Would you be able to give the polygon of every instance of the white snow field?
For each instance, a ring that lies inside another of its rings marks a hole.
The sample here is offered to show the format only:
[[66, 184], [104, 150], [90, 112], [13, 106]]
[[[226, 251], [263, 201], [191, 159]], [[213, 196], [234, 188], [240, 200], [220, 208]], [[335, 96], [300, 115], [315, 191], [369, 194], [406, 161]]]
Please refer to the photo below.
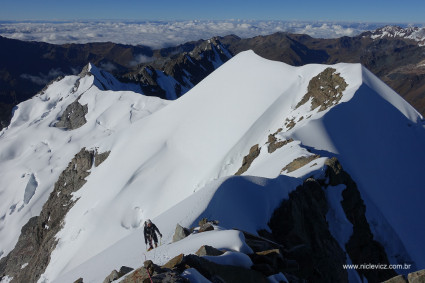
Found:
[[[138, 268], [147, 258], [160, 265], [180, 253], [193, 253], [205, 244], [230, 251], [217, 260], [225, 263], [246, 266], [250, 264], [244, 253], [250, 252], [242, 233], [230, 228], [237, 228], [255, 234], [258, 229], [268, 229], [267, 222], [283, 199], [309, 176], [323, 177], [325, 159], [335, 155], [357, 184], [367, 207], [367, 217], [376, 238], [383, 243], [391, 261], [404, 260], [412, 260], [418, 269], [425, 268], [425, 227], [422, 223], [425, 216], [423, 174], [425, 170], [425, 128], [422, 116], [386, 85], [359, 64], [315, 65], [295, 67], [261, 58], [250, 50], [235, 56], [183, 96], [172, 102], [142, 95], [136, 86], [123, 85], [107, 74], [91, 66], [92, 76], [69, 76], [49, 86], [44, 93], [18, 105], [10, 126], [0, 133], [0, 232], [2, 257], [7, 255], [17, 242], [21, 228], [31, 217], [39, 214], [59, 175], [82, 147], [112, 152], [100, 166], [92, 168], [86, 184], [73, 195], [78, 200], [66, 216], [64, 227], [57, 235], [58, 243], [47, 269], [38, 282], [73, 282], [81, 276], [85, 282], [101, 282], [113, 270], [123, 265]], [[311, 100], [300, 107], [295, 107], [306, 93], [309, 81], [328, 67], [335, 68], [348, 85], [339, 103], [323, 111], [310, 109]], [[326, 194], [331, 207], [327, 218], [333, 235], [342, 246], [348, 240], [352, 229], [339, 204], [341, 187], [332, 194]], [[81, 105], [88, 105], [87, 123], [78, 129], [67, 131], [52, 126], [68, 105], [79, 98]], [[175, 243], [170, 243], [177, 223], [187, 227], [196, 225], [201, 217], [220, 220], [218, 230], [194, 235]], [[147, 253], [143, 238], [143, 221], [151, 218], [163, 235], [161, 246]], [[257, 144], [262, 151], [242, 176], [234, 176], [251, 147]], [[314, 154], [321, 156], [299, 169], [288, 173], [281, 170], [296, 158]], [[269, 134], [276, 133], [279, 128], [284, 129], [275, 136], [280, 140], [294, 139], [271, 154], [267, 152]], [[187, 277], [203, 279], [194, 271], [187, 270]], [[291, 130], [284, 125], [287, 119], [297, 122]]]

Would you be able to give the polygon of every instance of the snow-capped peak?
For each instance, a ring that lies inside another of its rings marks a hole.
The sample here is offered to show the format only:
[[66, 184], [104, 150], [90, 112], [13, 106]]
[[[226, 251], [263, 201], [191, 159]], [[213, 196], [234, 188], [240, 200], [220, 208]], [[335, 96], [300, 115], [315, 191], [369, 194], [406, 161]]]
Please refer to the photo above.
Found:
[[370, 33], [370, 37], [373, 39], [386, 38], [384, 37], [395, 38], [400, 38], [409, 39], [417, 41], [419, 46], [425, 46], [425, 28], [413, 27], [408, 27], [404, 28], [397, 26], [387, 26], [380, 28]]

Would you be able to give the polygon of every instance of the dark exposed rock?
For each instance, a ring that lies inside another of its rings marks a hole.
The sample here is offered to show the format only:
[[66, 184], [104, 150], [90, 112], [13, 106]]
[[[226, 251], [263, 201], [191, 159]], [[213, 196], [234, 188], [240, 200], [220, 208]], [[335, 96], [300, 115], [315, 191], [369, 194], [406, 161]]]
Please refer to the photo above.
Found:
[[[162, 68], [166, 74], [176, 79], [182, 86], [189, 87], [194, 86], [213, 71], [220, 65], [230, 59], [228, 51], [222, 46], [218, 38], [214, 38], [202, 42], [196, 46], [189, 52], [183, 53], [176, 58], [169, 61]], [[187, 82], [191, 82], [189, 86]], [[191, 74], [188, 77], [187, 74]]]
[[251, 269], [259, 272], [267, 277], [277, 273], [276, 272], [275, 269], [267, 263], [255, 263], [251, 268]]
[[423, 270], [422, 270], [414, 272], [408, 274], [408, 282], [411, 283], [425, 283], [425, 269]]
[[299, 269], [298, 264], [294, 261], [289, 261], [283, 257], [279, 249], [270, 250], [258, 252], [249, 255], [253, 263], [252, 269], [259, 271], [265, 275], [268, 276], [275, 274], [282, 271], [293, 271]]
[[[166, 272], [161, 273], [153, 275], [152, 278], [152, 282], [155, 283], [165, 283], [163, 282], [172, 283], [189, 283], [191, 282], [187, 279], [181, 276], [181, 275], [174, 271], [168, 271]], [[149, 280], [148, 283], [151, 283]]]
[[249, 154], [244, 157], [243, 160], [241, 168], [234, 174], [236, 175], [240, 175], [247, 171], [248, 169], [251, 165], [254, 160], [259, 156], [261, 149], [257, 143], [256, 145], [252, 146], [249, 152]]
[[299, 270], [291, 272], [294, 276], [313, 282], [348, 282], [347, 271], [342, 268], [346, 261], [344, 252], [329, 231], [326, 215], [328, 207], [324, 191], [319, 183], [315, 180], [310, 178], [306, 180], [302, 186], [297, 187], [297, 189], [289, 194], [289, 199], [283, 201], [279, 208], [275, 210], [272, 217], [269, 222], [269, 226], [275, 239], [290, 250], [295, 247], [303, 245], [304, 249], [295, 249], [290, 255], [292, 259], [297, 261], [299, 265]]
[[181, 226], [182, 225], [177, 224], [175, 230], [175, 232], [173, 236], [173, 242], [176, 242], [180, 240], [185, 238], [186, 237], [191, 234], [191, 232], [190, 230], [186, 228]]
[[119, 277], [121, 277], [130, 272], [134, 270], [134, 268], [129, 267], [125, 266], [121, 266], [119, 271], [118, 272]]
[[184, 257], [182, 262], [178, 268], [182, 270], [189, 268], [194, 268], [204, 276], [204, 277], [213, 282], [217, 282], [217, 278], [225, 282], [238, 282], [255, 283], [268, 282], [266, 277], [257, 271], [236, 266], [224, 265], [217, 264], [209, 261], [201, 257], [194, 255], [188, 255]]
[[[196, 42], [191, 42], [180, 46], [161, 49], [154, 53], [156, 60], [138, 66], [137, 70], [130, 72], [124, 76], [127, 80], [139, 82], [142, 88], [144, 94], [158, 96], [162, 98], [173, 99], [180, 97], [190, 89], [197, 84], [225, 62], [230, 59], [232, 55], [221, 44], [217, 37], [209, 40], [200, 40]], [[167, 77], [174, 85], [174, 93], [167, 93], [160, 81], [158, 80], [160, 76]]]
[[73, 282], [76, 283], [83, 283], [83, 278], [80, 278], [75, 281]]
[[304, 166], [314, 160], [320, 157], [320, 155], [311, 155], [307, 156], [303, 156], [295, 159], [290, 163], [284, 167], [281, 171], [282, 172], [286, 171], [289, 173], [294, 171]]
[[[373, 239], [373, 235], [365, 215], [366, 211], [366, 207], [357, 188], [357, 186], [348, 173], [344, 171], [341, 165], [337, 159], [334, 157], [324, 162], [327, 166], [326, 175], [329, 179], [330, 185], [335, 186], [343, 183], [346, 187], [342, 193], [343, 200], [340, 202], [347, 218], [353, 225], [353, 233], [346, 245], [346, 250], [354, 264], [360, 265], [364, 263], [377, 264], [389, 264], [388, 258], [386, 254], [385, 250], [381, 244]], [[381, 282], [397, 275], [393, 269], [358, 269], [357, 271], [361, 276], [365, 276], [369, 282]]]
[[[280, 244], [275, 242], [267, 238], [249, 233], [245, 231], [240, 231], [243, 233], [245, 240], [246, 244], [255, 252], [260, 252], [283, 248], [284, 247]], [[265, 231], [261, 230], [258, 233], [262, 235], [265, 234]], [[265, 235], [270, 238], [274, 236], [272, 235]]]
[[211, 246], [206, 245], [202, 245], [195, 254], [199, 256], [219, 256], [223, 254], [224, 252], [217, 249]]
[[[95, 160], [95, 152], [86, 150], [84, 147], [71, 161], [66, 169], [61, 173], [47, 202], [44, 204], [40, 215], [32, 218], [22, 227], [21, 234], [15, 247], [8, 255], [0, 260], [0, 274], [5, 274], [13, 278], [12, 282], [36, 282], [41, 275], [49, 263], [51, 252], [55, 249], [57, 242], [55, 236], [63, 226], [63, 222], [66, 215], [76, 201], [72, 200], [72, 193], [78, 191], [86, 182], [85, 178], [88, 176]], [[23, 264], [28, 264], [24, 269], [20, 269]]]
[[88, 113], [88, 106], [86, 105], [81, 105], [78, 101], [78, 97], [74, 102], [68, 105], [60, 118], [60, 119], [55, 125], [55, 127], [62, 128], [69, 130], [73, 130], [78, 128], [84, 125], [87, 121], [84, 116]]
[[320, 106], [319, 111], [322, 111], [338, 103], [342, 97], [342, 93], [346, 88], [348, 86], [344, 79], [338, 74], [334, 68], [326, 68], [325, 70], [316, 76], [311, 79], [308, 86], [308, 91], [297, 105], [296, 108], [297, 108], [304, 104], [312, 98], [311, 110], [313, 110]]

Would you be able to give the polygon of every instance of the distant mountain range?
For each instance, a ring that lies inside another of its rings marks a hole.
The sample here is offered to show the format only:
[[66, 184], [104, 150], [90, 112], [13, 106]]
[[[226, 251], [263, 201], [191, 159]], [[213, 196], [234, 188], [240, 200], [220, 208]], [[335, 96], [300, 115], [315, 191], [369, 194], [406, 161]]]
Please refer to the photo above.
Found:
[[421, 113], [425, 115], [425, 48], [424, 43], [425, 29], [388, 26], [353, 37], [343, 37], [336, 39], [318, 39], [305, 35], [281, 33], [245, 39], [234, 36], [229, 36], [191, 42], [177, 46], [155, 50], [145, 46], [134, 46], [111, 43], [98, 43], [55, 45], [37, 42], [26, 42], [0, 37], [0, 128], [6, 126], [10, 120], [12, 108], [18, 103], [30, 98], [50, 81], [61, 75], [75, 74], [85, 65], [90, 62], [103, 69], [112, 73], [122, 81], [140, 83], [144, 94], [170, 99], [174, 99], [182, 95], [231, 57], [243, 51], [251, 49], [264, 58], [276, 60], [297, 66], [313, 63], [332, 64], [340, 62], [361, 63], [399, 93]]

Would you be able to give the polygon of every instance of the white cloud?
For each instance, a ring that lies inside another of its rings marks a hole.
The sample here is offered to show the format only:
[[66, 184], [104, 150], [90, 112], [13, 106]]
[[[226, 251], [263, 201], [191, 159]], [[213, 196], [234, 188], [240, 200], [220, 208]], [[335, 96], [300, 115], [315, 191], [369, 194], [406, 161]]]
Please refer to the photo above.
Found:
[[152, 57], [146, 56], [142, 54], [138, 54], [140, 55], [136, 55], [133, 61], [132, 61], [128, 64], [133, 67], [143, 63], [147, 63], [152, 61], [155, 59]]
[[37, 74], [39, 75], [23, 74], [20, 76], [21, 78], [29, 80], [36, 84], [41, 85], [45, 85], [51, 81], [59, 76], [64, 75], [64, 73], [58, 69], [51, 69], [47, 74], [41, 73]]
[[270, 34], [282, 31], [307, 34], [314, 37], [327, 38], [333, 38], [343, 36], [353, 36], [367, 30], [374, 30], [384, 24], [353, 23], [313, 22], [260, 21], [235, 20], [219, 21], [194, 21], [155, 22], [145, 21], [141, 22], [121, 21], [53, 22], [8, 22], [0, 23], [0, 35], [11, 38], [33, 41], [42, 41], [56, 44], [71, 43], [104, 42], [108, 41], [119, 43], [137, 45], [146, 45], [155, 48], [176, 45], [189, 41], [233, 34], [243, 38]]
[[104, 70], [108, 72], [112, 72], [116, 70], [117, 68], [113, 63], [109, 62], [102, 62], [99, 67]]

